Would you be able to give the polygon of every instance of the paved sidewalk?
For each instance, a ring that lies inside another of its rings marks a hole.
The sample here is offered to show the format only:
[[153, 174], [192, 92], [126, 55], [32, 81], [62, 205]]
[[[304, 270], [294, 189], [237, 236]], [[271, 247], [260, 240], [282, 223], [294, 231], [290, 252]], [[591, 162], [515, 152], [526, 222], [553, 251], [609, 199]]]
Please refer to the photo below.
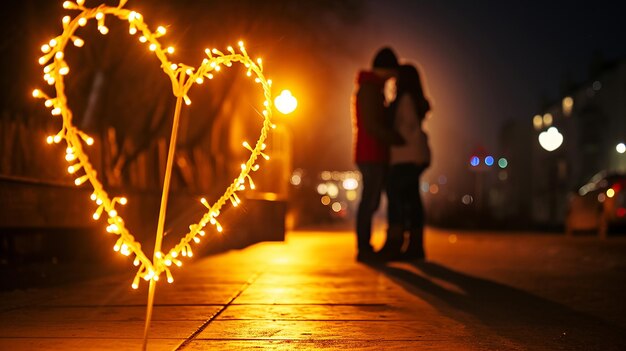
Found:
[[[416, 265], [402, 264], [372, 267], [354, 262], [354, 237], [348, 232], [303, 232], [289, 234], [286, 243], [261, 243], [248, 248], [197, 260], [174, 271], [175, 284], [158, 284], [156, 292], [156, 301], [148, 350], [245, 350], [254, 349], [293, 350], [348, 349], [373, 350], [623, 350], [618, 328], [550, 301], [499, 283], [466, 275], [437, 264]], [[0, 294], [0, 350], [137, 350], [141, 349], [147, 290], [145, 283], [138, 291], [130, 289], [131, 274], [49, 289]], [[578, 335], [572, 339], [568, 332]]]

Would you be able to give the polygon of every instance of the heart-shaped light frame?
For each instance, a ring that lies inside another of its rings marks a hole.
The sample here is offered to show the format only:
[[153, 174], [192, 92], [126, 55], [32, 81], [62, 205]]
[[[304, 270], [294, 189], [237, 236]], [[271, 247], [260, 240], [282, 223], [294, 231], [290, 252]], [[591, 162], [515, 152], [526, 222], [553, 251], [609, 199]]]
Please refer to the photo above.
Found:
[[[84, 0], [63, 2], [64, 9], [81, 11], [76, 17], [65, 16], [62, 21], [64, 32], [41, 47], [43, 55], [38, 61], [44, 68], [44, 80], [51, 86], [55, 87], [56, 97], [51, 97], [36, 88], [32, 96], [45, 99], [45, 106], [51, 109], [52, 116], [62, 116], [62, 128], [56, 135], [47, 137], [48, 144], [66, 141], [66, 160], [71, 163], [68, 169], [69, 174], [82, 173], [74, 180], [77, 186], [87, 182], [93, 187], [92, 200], [96, 202], [97, 208], [93, 216], [96, 221], [104, 213], [107, 217], [107, 231], [119, 237], [113, 249], [126, 256], [135, 255], [134, 265], [139, 267], [132, 284], [133, 289], [137, 289], [140, 278], [154, 283], [164, 271], [170, 284], [173, 280], [170, 269], [172, 265], [181, 266], [180, 256], [192, 256], [191, 242], [199, 242], [206, 226], [212, 224], [219, 233], [223, 230], [217, 219], [223, 206], [230, 200], [235, 207], [241, 202], [237, 192], [245, 189], [246, 183], [255, 188], [249, 172], [259, 170], [256, 161], [259, 156], [270, 159], [263, 151], [269, 129], [275, 127], [271, 121], [272, 112], [271, 81], [264, 77], [261, 59], [254, 61], [248, 55], [242, 42], [239, 42], [239, 54], [230, 46], [225, 54], [216, 49], [204, 50], [207, 56], [198, 69], [182, 64], [171, 63], [167, 55], [173, 53], [173, 47], [163, 48], [158, 39], [166, 33], [164, 27], [160, 27], [153, 33], [144, 22], [142, 14], [123, 8], [127, 0], [121, 0], [117, 8], [104, 5], [93, 8], [84, 7]], [[160, 248], [167, 195], [162, 203], [154, 255], [152, 260], [142, 251], [141, 246], [126, 227], [123, 218], [117, 214], [116, 204], [124, 204], [128, 201], [123, 197], [110, 197], [100, 181], [83, 148], [83, 144], [91, 145], [95, 140], [72, 124], [72, 112], [68, 106], [65, 93], [64, 76], [70, 72], [63, 51], [70, 41], [79, 48], [85, 42], [75, 35], [76, 29], [86, 25], [91, 18], [97, 20], [99, 31], [103, 34], [109, 33], [104, 21], [107, 14], [129, 22], [129, 34], [134, 35], [140, 34], [139, 41], [146, 44], [161, 62], [161, 67], [170, 79], [177, 102], [163, 193], [167, 194], [170, 185], [167, 173], [171, 171], [171, 161], [174, 152], [177, 123], [182, 101], [191, 104], [187, 94], [193, 84], [202, 84], [205, 78], [213, 79], [213, 72], [219, 72], [221, 66], [231, 67], [233, 63], [239, 63], [246, 67], [248, 77], [254, 74], [264, 93], [263, 124], [257, 141], [254, 147], [244, 141], [243, 146], [251, 152], [250, 156], [242, 166], [239, 174], [212, 206], [203, 198], [200, 202], [208, 209], [199, 221], [189, 226], [189, 230], [175, 246], [165, 253], [161, 252]]]

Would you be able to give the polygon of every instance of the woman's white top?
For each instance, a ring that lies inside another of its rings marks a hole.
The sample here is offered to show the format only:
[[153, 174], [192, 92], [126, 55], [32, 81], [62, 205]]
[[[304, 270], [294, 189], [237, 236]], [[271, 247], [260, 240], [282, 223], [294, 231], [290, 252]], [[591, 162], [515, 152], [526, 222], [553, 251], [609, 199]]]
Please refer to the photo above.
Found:
[[406, 142], [404, 146], [391, 146], [390, 164], [409, 163], [414, 163], [420, 165], [429, 165], [431, 157], [427, 134], [422, 130], [416, 107], [409, 94], [404, 94], [397, 99], [399, 99], [394, 120], [394, 129], [400, 133]]

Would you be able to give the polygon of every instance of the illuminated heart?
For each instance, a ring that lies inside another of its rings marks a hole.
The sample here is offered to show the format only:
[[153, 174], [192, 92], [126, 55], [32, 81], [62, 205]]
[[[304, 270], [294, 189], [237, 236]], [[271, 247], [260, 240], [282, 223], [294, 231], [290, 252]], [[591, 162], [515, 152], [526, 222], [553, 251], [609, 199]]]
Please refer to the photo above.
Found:
[[[158, 39], [166, 33], [162, 26], [153, 33], [145, 23], [141, 14], [124, 8], [126, 1], [122, 0], [117, 8], [101, 5], [95, 8], [84, 7], [84, 0], [75, 1], [64, 1], [63, 8], [81, 11], [75, 18], [63, 17], [63, 33], [41, 47], [43, 55], [38, 61], [44, 68], [44, 79], [51, 86], [55, 87], [56, 97], [50, 97], [39, 89], [33, 90], [33, 96], [45, 99], [45, 106], [51, 109], [51, 115], [62, 117], [62, 129], [56, 134], [47, 138], [48, 143], [67, 142], [66, 159], [70, 164], [68, 172], [77, 176], [75, 182], [77, 186], [88, 182], [94, 190], [91, 196], [97, 207], [93, 215], [96, 220], [105, 215], [108, 223], [107, 231], [119, 236], [114, 249], [127, 256], [134, 255], [134, 265], [139, 267], [132, 285], [136, 290], [140, 277], [151, 282], [151, 288], [162, 273], [166, 273], [168, 282], [174, 281], [169, 268], [173, 265], [181, 266], [180, 256], [192, 256], [191, 242], [199, 242], [206, 226], [211, 225], [221, 232], [222, 228], [217, 219], [223, 206], [230, 201], [235, 206], [240, 203], [237, 192], [245, 189], [246, 183], [255, 188], [249, 173], [258, 169], [256, 161], [259, 156], [269, 159], [263, 152], [268, 131], [274, 126], [271, 122], [272, 109], [271, 82], [264, 77], [261, 59], [254, 61], [248, 55], [241, 41], [238, 53], [230, 46], [225, 54], [215, 49], [205, 51], [206, 57], [198, 68], [169, 62], [168, 55], [174, 52], [172, 47], [164, 48]], [[85, 43], [74, 33], [90, 20], [95, 19], [102, 34], [109, 33], [105, 23], [105, 16], [112, 16], [129, 23], [129, 34], [139, 36], [139, 41], [147, 46], [157, 57], [165, 74], [170, 78], [177, 101], [167, 162], [161, 208], [156, 236], [155, 249], [152, 260], [144, 253], [116, 209], [117, 204], [123, 205], [128, 201], [122, 197], [110, 197], [100, 181], [83, 148], [95, 141], [72, 123], [72, 112], [68, 107], [63, 77], [69, 73], [64, 51], [69, 42], [80, 48]], [[183, 102], [190, 103], [187, 93], [194, 84], [201, 84], [206, 79], [212, 79], [214, 73], [220, 71], [221, 67], [230, 67], [234, 63], [242, 64], [250, 77], [254, 74], [264, 93], [263, 124], [254, 147], [246, 142], [242, 145], [252, 153], [242, 166], [238, 175], [214, 204], [210, 205], [204, 198], [201, 202], [208, 209], [199, 221], [190, 225], [189, 230], [175, 246], [168, 251], [161, 251], [165, 215], [178, 123]]]
[[538, 138], [541, 146], [546, 150], [551, 152], [555, 150], [560, 147], [563, 141], [563, 136], [556, 127], [551, 127], [546, 131], [540, 133]]

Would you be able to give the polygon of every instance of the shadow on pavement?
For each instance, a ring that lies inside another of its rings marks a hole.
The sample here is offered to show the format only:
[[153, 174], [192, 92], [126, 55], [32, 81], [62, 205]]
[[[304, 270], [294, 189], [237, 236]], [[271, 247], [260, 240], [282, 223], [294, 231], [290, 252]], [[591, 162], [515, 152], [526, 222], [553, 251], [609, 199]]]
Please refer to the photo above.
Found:
[[482, 332], [494, 333], [530, 350], [626, 350], [626, 331], [593, 316], [578, 312], [560, 304], [512, 287], [461, 273], [433, 262], [418, 262], [409, 264], [370, 264], [369, 266], [385, 274], [412, 294], [422, 299], [445, 315], [462, 323], [479, 338]]

